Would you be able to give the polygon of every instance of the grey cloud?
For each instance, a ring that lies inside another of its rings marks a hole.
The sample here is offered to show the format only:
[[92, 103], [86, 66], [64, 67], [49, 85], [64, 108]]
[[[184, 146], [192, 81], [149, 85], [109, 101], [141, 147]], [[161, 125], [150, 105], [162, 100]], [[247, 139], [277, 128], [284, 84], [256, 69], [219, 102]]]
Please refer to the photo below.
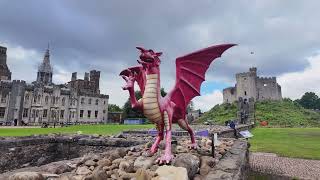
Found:
[[67, 71], [85, 71], [89, 68], [95, 68], [109, 74], [105, 80], [111, 79], [114, 81], [121, 70], [127, 66], [135, 65], [138, 53], [134, 47], [138, 45], [164, 52], [162, 59], [162, 65], [163, 79], [173, 82], [175, 75], [174, 59], [179, 56], [213, 44], [224, 43], [236, 43], [240, 45], [231, 49], [223, 55], [222, 59], [217, 60], [213, 65], [207, 76], [209, 80], [227, 81], [232, 82], [234, 73], [244, 71], [251, 66], [257, 66], [263, 75], [278, 75], [288, 72], [303, 70], [309, 64], [305, 59], [317, 51], [320, 44], [319, 39], [320, 25], [316, 23], [320, 14], [317, 8], [320, 4], [318, 1], [285, 1], [271, 0], [253, 1], [249, 0], [239, 1], [218, 1], [214, 0], [196, 1], [185, 1], [181, 0], [171, 1], [149, 1], [145, 0], [133, 1], [126, 1], [112, 0], [108, 1], [94, 0], [89, 1], [79, 0], [61, 0], [53, 1], [31, 0], [27, 1], [9, 0], [1, 0], [0, 5], [0, 41], [4, 41], [43, 52], [48, 40], [51, 44], [53, 61], [59, 66], [64, 66]]

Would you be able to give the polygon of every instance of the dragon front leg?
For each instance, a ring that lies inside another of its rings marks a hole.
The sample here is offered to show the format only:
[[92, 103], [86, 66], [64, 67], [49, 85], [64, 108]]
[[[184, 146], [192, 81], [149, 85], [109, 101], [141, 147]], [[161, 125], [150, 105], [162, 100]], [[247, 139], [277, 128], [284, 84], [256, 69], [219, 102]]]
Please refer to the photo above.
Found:
[[150, 153], [153, 154], [157, 152], [160, 142], [162, 141], [164, 136], [164, 133], [163, 128], [164, 130], [163, 124], [158, 123], [156, 126], [157, 126], [158, 134], [155, 141], [150, 150]]
[[166, 111], [164, 111], [164, 115], [163, 120], [164, 118], [164, 124], [166, 131], [166, 138], [165, 151], [163, 155], [159, 158], [157, 160], [158, 163], [161, 164], [170, 163], [173, 158], [173, 156], [171, 150], [171, 144], [172, 136], [171, 132], [172, 122], [172, 114], [168, 114], [168, 112]]

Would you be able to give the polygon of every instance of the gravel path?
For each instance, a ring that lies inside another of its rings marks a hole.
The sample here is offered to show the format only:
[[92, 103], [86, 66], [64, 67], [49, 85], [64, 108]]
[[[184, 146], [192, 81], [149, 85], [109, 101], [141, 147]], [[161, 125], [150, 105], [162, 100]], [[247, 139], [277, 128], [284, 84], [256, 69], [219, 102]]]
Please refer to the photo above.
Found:
[[301, 159], [293, 158], [279, 157], [277, 155], [269, 153], [251, 153], [250, 156], [250, 166], [252, 170], [256, 172], [260, 172], [270, 174], [274, 174], [284, 176], [295, 177], [301, 179], [311, 179], [320, 180], [320, 160], [313, 160]]

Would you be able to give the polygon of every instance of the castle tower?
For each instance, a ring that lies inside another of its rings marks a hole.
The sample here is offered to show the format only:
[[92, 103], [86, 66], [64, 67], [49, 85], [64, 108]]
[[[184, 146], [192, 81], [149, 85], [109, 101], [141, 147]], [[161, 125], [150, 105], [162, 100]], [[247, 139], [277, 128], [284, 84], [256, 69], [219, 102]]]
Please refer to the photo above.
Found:
[[40, 83], [46, 85], [52, 84], [52, 80], [53, 70], [50, 64], [50, 57], [49, 48], [48, 48], [45, 53], [45, 55], [43, 61], [40, 65], [38, 69], [37, 78], [37, 83]]
[[92, 85], [94, 92], [99, 94], [100, 92], [99, 87], [100, 75], [100, 71], [92, 70], [90, 72], [90, 82]]
[[0, 46], [0, 80], [11, 80], [11, 73], [7, 65], [7, 48], [5, 47]]

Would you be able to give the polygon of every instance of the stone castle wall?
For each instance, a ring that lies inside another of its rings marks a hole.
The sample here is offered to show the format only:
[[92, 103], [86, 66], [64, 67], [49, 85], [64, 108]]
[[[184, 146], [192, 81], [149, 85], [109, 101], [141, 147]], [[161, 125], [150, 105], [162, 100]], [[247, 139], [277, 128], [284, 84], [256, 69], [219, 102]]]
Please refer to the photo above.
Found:
[[233, 87], [229, 87], [224, 89], [223, 92], [223, 102], [226, 103], [231, 103], [237, 101], [241, 98], [247, 101], [251, 98], [255, 101], [265, 100], [269, 99], [270, 100], [282, 100], [281, 87], [278, 83], [277, 84], [276, 77], [258, 77], [257, 74], [257, 69], [255, 68], [251, 68], [250, 67], [249, 72], [240, 73], [236, 74], [236, 85]]

